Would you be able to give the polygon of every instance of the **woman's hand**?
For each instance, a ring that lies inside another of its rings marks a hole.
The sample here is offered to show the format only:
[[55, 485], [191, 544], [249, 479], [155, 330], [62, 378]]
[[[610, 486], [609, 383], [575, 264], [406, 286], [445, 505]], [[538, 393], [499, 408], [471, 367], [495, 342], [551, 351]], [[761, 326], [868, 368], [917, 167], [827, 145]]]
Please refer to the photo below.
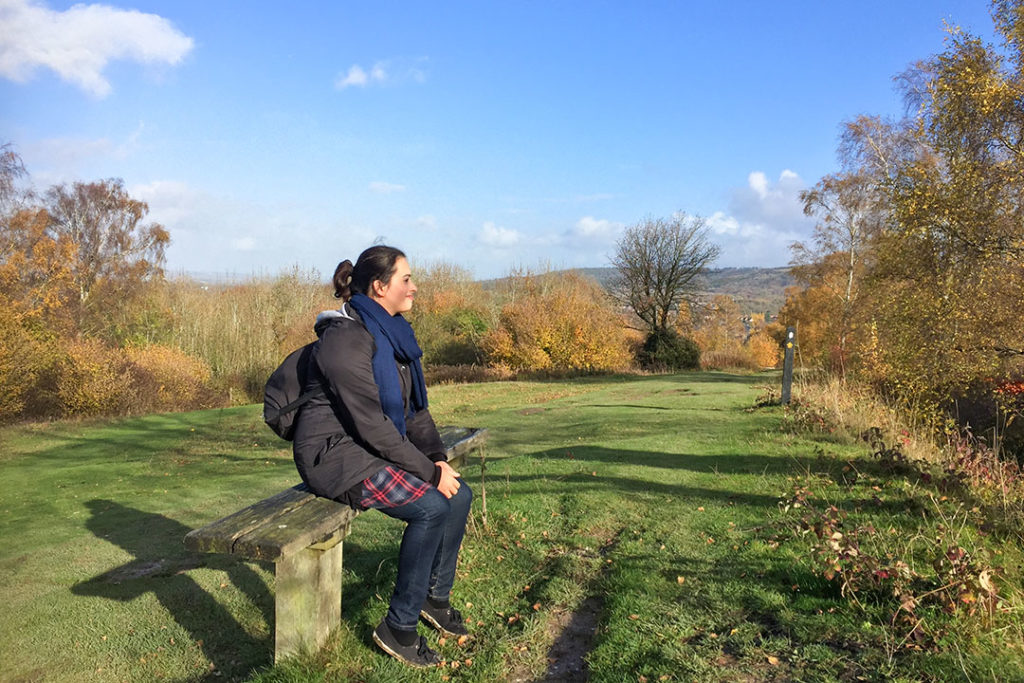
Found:
[[441, 470], [441, 474], [440, 479], [437, 485], [438, 490], [447, 498], [450, 498], [456, 494], [461, 486], [461, 482], [459, 481], [460, 473], [454, 470], [448, 462], [444, 461], [435, 462], [435, 466]]

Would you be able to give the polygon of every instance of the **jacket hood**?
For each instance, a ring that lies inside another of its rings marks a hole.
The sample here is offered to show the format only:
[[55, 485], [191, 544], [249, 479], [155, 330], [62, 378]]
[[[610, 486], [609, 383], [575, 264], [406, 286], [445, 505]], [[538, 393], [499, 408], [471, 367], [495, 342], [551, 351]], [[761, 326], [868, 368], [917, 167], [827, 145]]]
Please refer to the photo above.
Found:
[[314, 326], [314, 330], [318, 338], [322, 336], [323, 333], [330, 324], [337, 320], [344, 319], [357, 320], [351, 313], [346, 302], [339, 310], [329, 310], [323, 311], [317, 315]]

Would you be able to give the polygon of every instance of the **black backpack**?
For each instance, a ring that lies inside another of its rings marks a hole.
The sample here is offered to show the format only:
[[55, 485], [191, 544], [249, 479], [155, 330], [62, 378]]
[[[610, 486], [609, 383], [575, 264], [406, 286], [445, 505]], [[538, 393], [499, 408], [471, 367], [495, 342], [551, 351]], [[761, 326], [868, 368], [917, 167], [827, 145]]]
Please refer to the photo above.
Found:
[[265, 385], [264, 394], [264, 419], [267, 424], [278, 436], [289, 441], [293, 440], [295, 423], [299, 408], [311, 399], [323, 393], [322, 386], [307, 393], [302, 393], [307, 381], [309, 361], [314, 345], [318, 342], [313, 342], [293, 351], [287, 356], [277, 369], [272, 372]]

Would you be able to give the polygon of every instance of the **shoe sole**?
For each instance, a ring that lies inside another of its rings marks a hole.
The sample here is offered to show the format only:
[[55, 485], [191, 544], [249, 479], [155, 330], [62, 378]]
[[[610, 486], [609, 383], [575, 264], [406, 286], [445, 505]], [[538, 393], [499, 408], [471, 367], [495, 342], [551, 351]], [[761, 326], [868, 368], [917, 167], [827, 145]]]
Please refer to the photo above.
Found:
[[394, 650], [385, 643], [382, 640], [374, 630], [372, 637], [373, 641], [386, 653], [407, 665], [417, 668], [430, 668], [436, 666], [436, 665], [425, 664], [407, 659], [399, 653]]
[[420, 615], [425, 621], [442, 635], [446, 637], [451, 637], [455, 638], [463, 636], [468, 636], [468, 633], [458, 633], [450, 631], [446, 629], [428, 613], [425, 611], [421, 611]]

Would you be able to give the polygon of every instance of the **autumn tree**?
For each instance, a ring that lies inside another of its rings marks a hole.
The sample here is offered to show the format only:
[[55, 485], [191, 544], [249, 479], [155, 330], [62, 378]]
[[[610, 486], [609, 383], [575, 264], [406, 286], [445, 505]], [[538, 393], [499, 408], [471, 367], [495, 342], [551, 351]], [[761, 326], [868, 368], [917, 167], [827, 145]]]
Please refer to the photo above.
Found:
[[165, 250], [169, 242], [169, 234], [160, 224], [144, 222], [149, 210], [147, 204], [130, 196], [119, 178], [96, 182], [54, 186], [45, 193], [45, 207], [50, 216], [49, 235], [55, 240], [73, 244], [73, 254], [69, 265], [72, 291], [68, 303], [68, 311], [74, 328], [79, 335], [119, 337], [132, 322], [125, 314], [146, 290], [146, 286], [161, 278]]
[[694, 300], [700, 283], [700, 277], [720, 253], [720, 248], [708, 240], [705, 219], [680, 212], [669, 218], [647, 218], [627, 228], [617, 244], [612, 264], [619, 271], [615, 288], [616, 296], [633, 311], [642, 322], [646, 334], [662, 334], [672, 329], [673, 319], [683, 307]]
[[[848, 354], [859, 353], [865, 374], [924, 414], [937, 416], [939, 407], [996, 379], [1024, 374], [1024, 318], [1019, 314], [1024, 295], [1024, 90], [1024, 0], [997, 0], [992, 6], [996, 32], [1004, 44], [998, 48], [954, 27], [943, 52], [918, 63], [899, 78], [910, 114], [898, 122], [863, 116], [846, 124], [840, 149], [844, 172], [825, 179], [805, 196], [805, 207], [812, 208], [829, 234], [818, 233], [797, 270], [809, 286], [788, 303], [782, 315], [796, 314], [805, 326], [816, 313], [825, 316], [822, 340]], [[862, 259], [853, 258], [859, 240]], [[801, 329], [801, 341], [806, 344], [807, 330]]]
[[408, 316], [416, 331], [424, 352], [424, 363], [434, 365], [463, 365], [480, 363], [484, 358], [480, 344], [483, 336], [494, 322], [487, 304], [489, 298], [479, 283], [474, 281], [471, 273], [463, 268], [446, 262], [438, 262], [421, 269], [417, 268], [414, 274], [418, 288], [415, 306]]
[[[802, 348], [824, 361], [841, 376], [845, 376], [849, 357], [850, 337], [861, 329], [866, 312], [863, 300], [863, 280], [871, 253], [871, 243], [881, 232], [887, 217], [882, 191], [876, 178], [864, 169], [855, 167], [825, 177], [812, 188], [800, 193], [805, 214], [818, 218], [811, 240], [792, 244], [791, 274], [806, 290], [798, 295], [803, 299], [804, 314], [814, 316], [817, 335], [800, 335]], [[794, 309], [791, 305], [784, 315], [791, 315]]]

